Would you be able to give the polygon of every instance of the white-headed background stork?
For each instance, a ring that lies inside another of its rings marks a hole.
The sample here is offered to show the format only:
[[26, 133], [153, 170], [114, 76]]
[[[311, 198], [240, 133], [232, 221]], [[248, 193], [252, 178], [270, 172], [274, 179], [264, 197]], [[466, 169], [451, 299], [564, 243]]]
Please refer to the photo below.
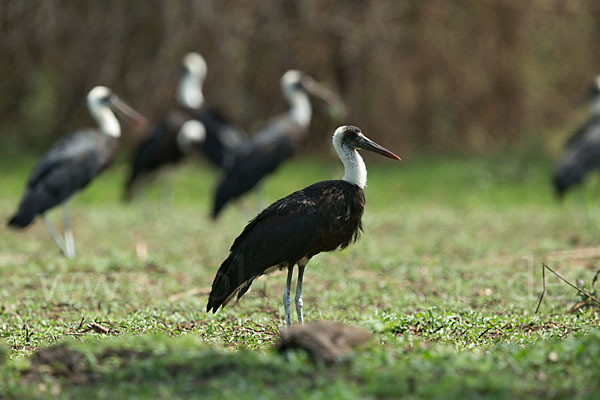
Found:
[[216, 188], [212, 213], [213, 218], [216, 218], [228, 202], [241, 196], [255, 187], [265, 177], [274, 171], [284, 161], [291, 157], [296, 150], [302, 145], [308, 133], [308, 129], [312, 116], [312, 107], [309, 95], [315, 96], [326, 102], [333, 111], [343, 112], [343, 103], [334, 93], [317, 83], [314, 79], [302, 72], [295, 70], [289, 70], [281, 78], [282, 91], [290, 106], [289, 112], [274, 118], [263, 128], [240, 146], [233, 155], [231, 164], [227, 167]]
[[[207, 65], [203, 57], [197, 53], [188, 53], [182, 59], [182, 73], [176, 93], [177, 106], [170, 110], [164, 118], [152, 128], [146, 139], [141, 142], [134, 152], [131, 163], [130, 173], [125, 185], [125, 199], [131, 199], [138, 184], [144, 178], [149, 177], [165, 166], [177, 163], [183, 159], [185, 155], [193, 151], [201, 151], [215, 166], [222, 168], [229, 162], [231, 155], [244, 139], [245, 133], [216, 110], [206, 105], [202, 89], [207, 72]], [[197, 121], [195, 123], [185, 124], [191, 120]]]
[[256, 278], [264, 274], [287, 267], [288, 273], [283, 298], [286, 324], [290, 325], [290, 314], [291, 300], [290, 295], [293, 267], [298, 264], [298, 275], [295, 302], [299, 322], [303, 323], [302, 308], [302, 282], [304, 270], [311, 257], [319, 253], [342, 249], [357, 240], [362, 229], [361, 220], [365, 204], [364, 189], [367, 177], [366, 165], [357, 150], [362, 148], [399, 161], [398, 156], [367, 138], [358, 127], [351, 126], [341, 126], [333, 134], [333, 145], [344, 166], [345, 172], [343, 179], [319, 182], [291, 194], [277, 201], [263, 211], [247, 225], [231, 246], [230, 254], [221, 265], [214, 279], [206, 310], [215, 312], [234, 298], [240, 299]]
[[589, 171], [600, 168], [600, 76], [597, 76], [585, 98], [591, 102], [591, 116], [586, 123], [577, 130], [568, 140], [555, 168], [554, 173], [553, 182], [556, 193], [561, 196], [571, 187], [581, 182]]
[[[113, 111], [117, 111], [141, 124], [145, 123], [144, 118], [119, 98], [106, 87], [98, 86], [90, 91], [87, 97], [87, 104], [90, 112], [99, 125], [97, 129], [90, 128], [77, 131], [57, 142], [38, 162], [29, 178], [17, 212], [8, 222], [10, 227], [23, 228], [31, 224], [37, 214], [41, 216], [48, 230], [64, 255], [71, 259], [76, 255], [70, 223], [67, 200], [88, 184], [111, 164], [116, 153], [118, 139], [121, 134], [121, 127]], [[45, 217], [45, 212], [62, 203], [64, 211], [64, 239]]]

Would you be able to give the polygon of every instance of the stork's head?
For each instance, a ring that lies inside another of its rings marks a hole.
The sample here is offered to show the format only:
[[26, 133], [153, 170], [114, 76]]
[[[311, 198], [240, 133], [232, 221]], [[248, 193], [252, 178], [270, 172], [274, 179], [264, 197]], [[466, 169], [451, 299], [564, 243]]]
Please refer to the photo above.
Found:
[[103, 131], [117, 137], [120, 133], [120, 128], [111, 110], [116, 112], [127, 118], [127, 120], [139, 125], [145, 125], [147, 122], [144, 117], [117, 96], [108, 88], [104, 86], [96, 86], [88, 93], [87, 100], [88, 108], [93, 117], [95, 118]]
[[300, 71], [296, 70], [288, 70], [281, 78], [281, 84], [283, 93], [287, 95], [292, 94], [298, 91], [302, 91], [306, 92], [306, 88], [304, 86], [305, 81], [311, 77]]
[[390, 151], [366, 137], [359, 128], [355, 126], [348, 125], [346, 126], [341, 126], [334, 131], [333, 140], [333, 145], [341, 158], [346, 152], [362, 149], [374, 152], [381, 155], [397, 160], [401, 158]]
[[365, 164], [362, 158], [357, 151], [359, 149], [365, 149], [396, 160], [401, 160], [398, 156], [376, 143], [366, 137], [358, 127], [348, 125], [337, 128], [333, 136], [333, 145], [344, 166], [345, 173], [343, 179], [345, 181], [356, 185], [361, 188], [365, 187], [367, 180], [367, 172]]
[[205, 60], [199, 53], [191, 52], [186, 54], [182, 60], [182, 65], [184, 74], [190, 74], [195, 76], [200, 79], [204, 79], [207, 73], [207, 65]]
[[110, 99], [113, 94], [111, 90], [104, 86], [96, 86], [88, 93], [87, 100], [88, 108], [91, 109], [106, 106], [110, 106]]
[[339, 97], [332, 91], [316, 81], [312, 77], [301, 71], [295, 70], [289, 70], [281, 77], [281, 83], [282, 91], [286, 98], [291, 102], [300, 93], [304, 93], [319, 98], [327, 104], [331, 114], [337, 117], [341, 117], [345, 115], [345, 106]]

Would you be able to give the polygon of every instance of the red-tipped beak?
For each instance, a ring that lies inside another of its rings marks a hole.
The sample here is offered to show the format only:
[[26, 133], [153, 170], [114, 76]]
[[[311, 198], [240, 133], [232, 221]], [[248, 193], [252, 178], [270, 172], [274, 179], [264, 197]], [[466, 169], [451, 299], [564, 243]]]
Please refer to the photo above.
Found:
[[358, 147], [359, 147], [365, 150], [371, 151], [396, 160], [401, 160], [401, 158], [396, 155], [382, 146], [378, 144], [366, 137], [362, 136], [357, 143]]

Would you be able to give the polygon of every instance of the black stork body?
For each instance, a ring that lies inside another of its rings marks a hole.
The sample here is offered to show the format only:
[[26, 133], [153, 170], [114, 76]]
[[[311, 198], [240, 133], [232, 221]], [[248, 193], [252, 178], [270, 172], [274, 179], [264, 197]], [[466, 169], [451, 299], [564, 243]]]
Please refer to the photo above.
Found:
[[561, 155], [555, 167], [553, 181], [554, 186], [556, 193], [560, 196], [564, 195], [567, 190], [573, 186], [582, 182], [586, 175], [591, 171], [600, 168], [600, 75], [595, 80], [586, 98], [590, 99], [592, 103], [591, 111], [592, 115], [585, 124], [581, 127], [569, 138]]
[[[151, 177], [163, 167], [178, 163], [189, 153], [195, 151], [202, 152], [210, 162], [219, 168], [224, 168], [230, 162], [232, 154], [243, 141], [246, 134], [238, 127], [233, 124], [222, 114], [215, 109], [205, 104], [202, 88], [207, 71], [206, 61], [199, 53], [188, 53], [182, 60], [183, 71], [177, 91], [177, 106], [170, 111], [149, 133], [146, 139], [140, 143], [133, 155], [131, 163], [130, 173], [125, 185], [125, 199], [131, 199], [135, 188], [144, 178]], [[184, 124], [192, 119], [197, 123]]]
[[346, 247], [357, 239], [361, 230], [361, 220], [365, 204], [364, 189], [366, 182], [366, 167], [357, 149], [369, 150], [397, 160], [399, 157], [364, 136], [358, 127], [343, 126], [334, 131], [333, 142], [336, 152], [344, 164], [345, 172], [343, 179], [319, 182], [289, 195], [272, 204], [251, 221], [233, 243], [228, 257], [221, 265], [212, 284], [207, 310], [215, 312], [235, 297], [239, 298], [248, 290], [254, 279], [264, 274], [287, 267], [288, 273], [283, 298], [287, 326], [290, 324], [290, 291], [294, 265], [298, 264], [298, 276], [295, 303], [299, 321], [303, 323], [302, 310], [302, 282], [304, 270], [310, 258], [319, 253]]
[[[94, 178], [110, 166], [116, 153], [118, 140], [121, 130], [118, 120], [112, 110], [118, 111], [140, 123], [144, 123], [144, 118], [105, 87], [97, 86], [90, 91], [87, 97], [89, 111], [96, 120], [100, 128], [79, 130], [57, 142], [38, 162], [29, 178], [17, 212], [8, 222], [9, 226], [16, 228], [24, 228], [31, 224], [37, 215], [41, 215], [47, 228], [64, 255], [71, 259], [75, 256], [74, 242], [71, 230], [67, 204], [67, 200], [90, 183]], [[64, 240], [45, 217], [45, 212], [60, 204], [64, 204]]]
[[220, 213], [228, 202], [241, 196], [255, 187], [264, 178], [276, 170], [281, 163], [290, 158], [303, 143], [307, 134], [312, 115], [312, 108], [309, 95], [313, 95], [325, 101], [332, 108], [342, 108], [340, 100], [333, 93], [316, 82], [309, 76], [299, 71], [289, 70], [281, 78], [282, 91], [291, 107], [287, 113], [274, 118], [261, 130], [240, 146], [233, 155], [231, 164], [225, 169], [224, 174], [217, 186], [215, 193], [212, 214], [213, 218], [217, 218]]

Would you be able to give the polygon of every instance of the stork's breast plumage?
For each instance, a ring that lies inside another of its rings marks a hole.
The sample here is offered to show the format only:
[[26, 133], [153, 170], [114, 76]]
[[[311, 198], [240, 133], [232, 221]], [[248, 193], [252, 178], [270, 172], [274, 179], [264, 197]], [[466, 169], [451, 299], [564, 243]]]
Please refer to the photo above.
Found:
[[317, 201], [317, 218], [318, 222], [316, 235], [319, 239], [315, 241], [315, 247], [311, 253], [315, 253], [334, 250], [338, 248], [344, 248], [357, 240], [362, 229], [362, 225], [361, 221], [364, 209], [365, 202], [364, 191], [359, 187], [353, 184], [343, 181], [327, 181], [323, 187]]

